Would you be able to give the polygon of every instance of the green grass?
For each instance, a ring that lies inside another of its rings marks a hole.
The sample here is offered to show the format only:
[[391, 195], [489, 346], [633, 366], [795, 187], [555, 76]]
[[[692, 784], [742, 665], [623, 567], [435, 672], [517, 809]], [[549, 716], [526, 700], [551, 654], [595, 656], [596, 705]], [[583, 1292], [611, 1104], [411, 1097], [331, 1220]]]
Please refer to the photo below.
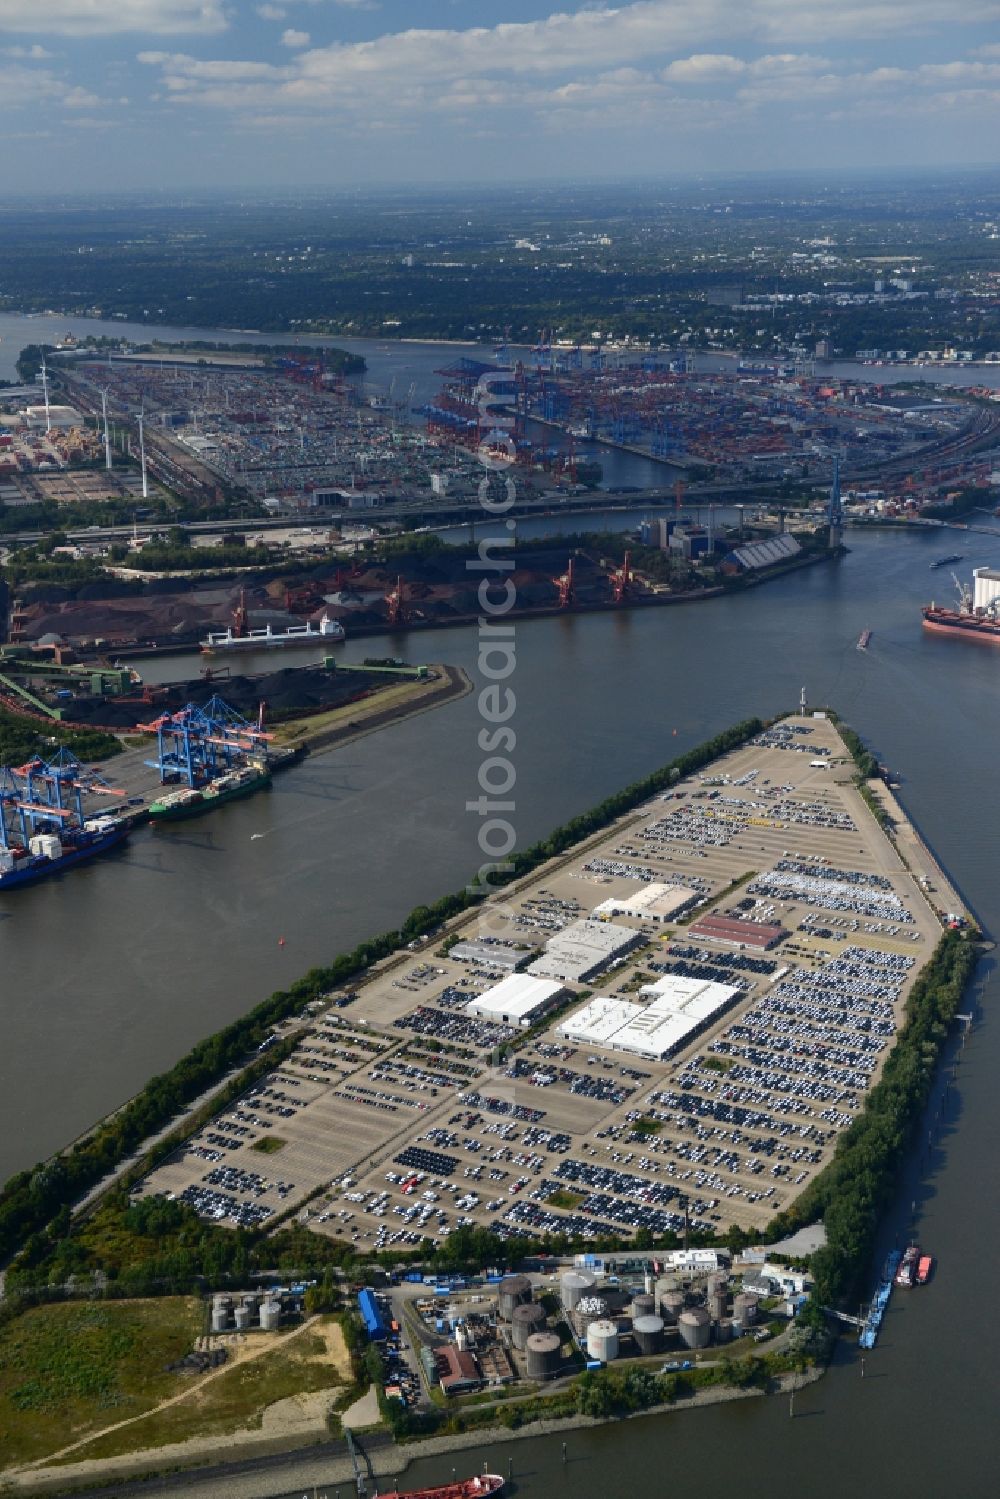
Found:
[[283, 1138], [272, 1135], [265, 1135], [253, 1142], [251, 1149], [264, 1154], [274, 1154], [282, 1150], [287, 1143]]
[[586, 1194], [560, 1188], [547, 1199], [546, 1205], [565, 1210], [574, 1210], [585, 1200]]
[[147, 1301], [52, 1305], [33, 1309], [0, 1329], [0, 1469], [46, 1455], [91, 1432], [144, 1411], [176, 1391], [184, 1377], [166, 1373], [166, 1366], [189, 1352], [202, 1327], [203, 1314], [200, 1302], [192, 1297]]
[[291, 1396], [329, 1389], [331, 1407], [342, 1390], [344, 1381], [326, 1355], [326, 1345], [323, 1337], [307, 1332], [265, 1356], [227, 1370], [197, 1394], [124, 1429], [99, 1437], [67, 1458], [66, 1462], [112, 1457], [198, 1438], [222, 1435], [246, 1429], [259, 1430], [266, 1407]]
[[633, 1122], [630, 1127], [633, 1134], [643, 1138], [653, 1136], [659, 1133], [663, 1127], [663, 1122], [659, 1120], [645, 1117], [641, 1117]]

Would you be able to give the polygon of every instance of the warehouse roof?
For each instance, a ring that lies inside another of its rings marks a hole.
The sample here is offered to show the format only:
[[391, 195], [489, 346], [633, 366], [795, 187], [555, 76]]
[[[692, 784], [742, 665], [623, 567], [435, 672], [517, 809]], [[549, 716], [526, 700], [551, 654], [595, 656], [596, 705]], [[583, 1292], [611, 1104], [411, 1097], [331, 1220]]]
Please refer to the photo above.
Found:
[[697, 892], [686, 886], [674, 884], [650, 883], [641, 886], [630, 894], [610, 897], [594, 909], [593, 916], [613, 915], [619, 913], [639, 919], [666, 920], [682, 910], [697, 898]]
[[576, 921], [548, 940], [544, 952], [529, 966], [528, 973], [574, 981], [583, 981], [601, 970], [618, 955], [628, 951], [644, 939], [636, 931], [610, 922], [585, 919]]
[[582, 1043], [622, 1050], [653, 1059], [660, 1059], [672, 1055], [727, 1009], [740, 992], [735, 987], [669, 974], [639, 992], [644, 1003], [632, 1004], [603, 997], [596, 999], [558, 1028], [559, 1032]]
[[497, 1018], [509, 1024], [521, 1024], [546, 1007], [562, 991], [562, 985], [554, 981], [525, 974], [514, 974], [489, 988], [465, 1007], [467, 1012]]

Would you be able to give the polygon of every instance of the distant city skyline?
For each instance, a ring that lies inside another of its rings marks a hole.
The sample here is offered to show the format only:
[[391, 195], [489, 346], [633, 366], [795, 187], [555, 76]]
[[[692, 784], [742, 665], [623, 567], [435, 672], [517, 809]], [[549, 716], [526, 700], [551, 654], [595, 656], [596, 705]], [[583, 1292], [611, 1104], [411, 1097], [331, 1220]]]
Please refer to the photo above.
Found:
[[687, 175], [693, 172], [929, 167], [996, 162], [1000, 128], [1000, 4], [989, 0], [847, 0], [835, 7], [818, 0], [635, 0], [615, 6], [534, 0], [238, 0], [0, 0], [0, 130], [6, 145], [0, 187], [9, 192], [338, 187], [436, 183]]

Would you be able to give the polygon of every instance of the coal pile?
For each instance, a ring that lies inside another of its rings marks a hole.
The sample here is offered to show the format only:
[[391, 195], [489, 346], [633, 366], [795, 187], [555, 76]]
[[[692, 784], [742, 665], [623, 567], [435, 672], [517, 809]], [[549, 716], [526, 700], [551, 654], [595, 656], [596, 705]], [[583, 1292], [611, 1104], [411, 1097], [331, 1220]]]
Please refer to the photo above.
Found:
[[191, 702], [200, 706], [216, 694], [249, 720], [256, 720], [261, 700], [266, 704], [265, 716], [269, 721], [327, 711], [354, 700], [375, 687], [396, 679], [386, 674], [360, 671], [340, 672], [319, 667], [285, 668], [264, 675], [223, 677], [217, 674], [210, 680], [198, 678], [152, 690], [149, 699], [139, 695], [127, 698], [101, 697], [80, 697], [64, 705], [64, 721], [128, 731], [140, 723], [148, 723], [164, 712], [174, 712]]

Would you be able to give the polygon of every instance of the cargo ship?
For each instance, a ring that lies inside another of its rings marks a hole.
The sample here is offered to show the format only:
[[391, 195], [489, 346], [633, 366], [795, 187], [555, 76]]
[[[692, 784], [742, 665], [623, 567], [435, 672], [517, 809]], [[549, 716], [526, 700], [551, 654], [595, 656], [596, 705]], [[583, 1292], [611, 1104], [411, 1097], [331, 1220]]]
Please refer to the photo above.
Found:
[[248, 797], [271, 783], [271, 771], [268, 765], [251, 764], [228, 771], [200, 788], [185, 787], [167, 793], [149, 806], [149, 819], [154, 822], [178, 821], [210, 811], [227, 802]]
[[0, 893], [48, 878], [105, 852], [119, 844], [128, 836], [130, 826], [127, 820], [108, 817], [98, 817], [85, 821], [81, 826], [65, 828], [58, 832], [36, 834], [29, 839], [27, 846], [13, 844], [0, 848]]
[[955, 610], [930, 604], [922, 609], [923, 627], [932, 632], [967, 638], [978, 639], [993, 643], [1000, 643], [1000, 620], [976, 613], [971, 609], [962, 608]]
[[857, 649], [861, 651], [867, 650], [872, 637], [872, 633], [871, 629], [867, 628], [861, 633], [857, 643]]
[[964, 554], [950, 554], [932, 562], [930, 566], [931, 571], [962, 560]]
[[973, 568], [973, 584], [972, 589], [953, 574], [958, 596], [958, 608], [939, 607], [934, 601], [922, 610], [924, 628], [937, 633], [949, 634], [957, 638], [978, 639], [1000, 644], [1000, 572], [987, 567]]
[[328, 644], [344, 641], [345, 635], [344, 627], [324, 613], [317, 625], [310, 623], [290, 626], [282, 630], [275, 630], [269, 623], [265, 628], [254, 630], [247, 628], [241, 632], [238, 625], [219, 632], [212, 632], [200, 643], [201, 653], [210, 654], [230, 651], [263, 649], [319, 643]]
[[504, 1479], [498, 1475], [485, 1473], [465, 1480], [413, 1490], [402, 1491], [393, 1490], [381, 1496], [381, 1499], [483, 1499], [483, 1496], [499, 1496], [504, 1488]]

